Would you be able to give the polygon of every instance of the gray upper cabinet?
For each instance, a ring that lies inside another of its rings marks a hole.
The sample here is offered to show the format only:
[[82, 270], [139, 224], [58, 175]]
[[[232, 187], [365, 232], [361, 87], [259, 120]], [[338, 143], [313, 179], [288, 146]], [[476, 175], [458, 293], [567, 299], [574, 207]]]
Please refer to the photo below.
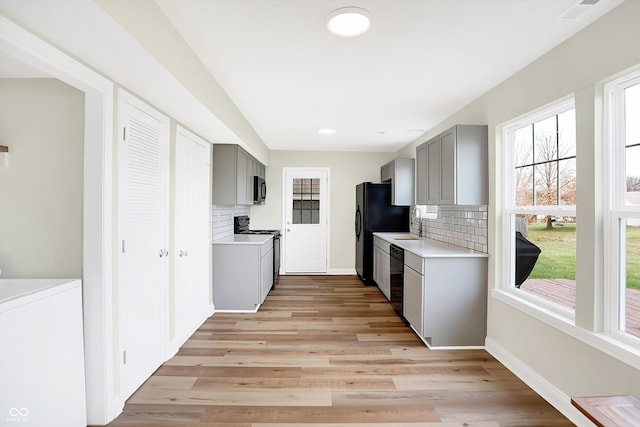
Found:
[[422, 205], [426, 205], [427, 195], [427, 162], [428, 158], [427, 153], [427, 144], [425, 143], [416, 148], [416, 204]]
[[264, 178], [265, 168], [261, 163], [256, 160], [238, 145], [230, 144], [213, 144], [212, 174], [213, 178], [212, 195], [212, 203], [216, 204], [235, 205], [250, 205], [254, 204], [254, 176], [260, 176]]
[[422, 144], [416, 148], [417, 170], [417, 204], [426, 205], [483, 205], [488, 203], [488, 174], [487, 125], [457, 125]]
[[391, 205], [406, 206], [413, 205], [414, 199], [414, 187], [415, 163], [414, 159], [395, 159], [381, 167], [381, 181], [386, 182], [391, 181], [392, 188]]

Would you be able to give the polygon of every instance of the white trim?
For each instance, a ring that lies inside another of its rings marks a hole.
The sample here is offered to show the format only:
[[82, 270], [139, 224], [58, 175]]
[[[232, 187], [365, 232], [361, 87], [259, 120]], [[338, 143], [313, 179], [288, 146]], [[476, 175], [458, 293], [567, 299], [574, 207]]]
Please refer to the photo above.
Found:
[[513, 178], [514, 163], [513, 154], [513, 135], [514, 131], [523, 127], [557, 115], [575, 108], [575, 96], [571, 94], [508, 122], [499, 125], [499, 132], [502, 136], [501, 148], [504, 155], [500, 165], [503, 183], [501, 198], [503, 203], [501, 224], [502, 230], [502, 238], [500, 243], [506, 256], [499, 273], [501, 280], [500, 290], [513, 297], [510, 301], [521, 301], [520, 307], [530, 307], [539, 306], [540, 310], [548, 311], [572, 321], [576, 320], [574, 310], [567, 309], [540, 297], [516, 290], [514, 286], [515, 268], [515, 243], [513, 237], [515, 233], [515, 214], [529, 214], [565, 216], [576, 216], [576, 205], [555, 205], [515, 206], [515, 192]]
[[505, 130], [505, 134], [517, 129], [567, 111], [575, 107], [575, 101], [574, 94], [570, 94], [551, 102], [534, 110], [521, 115], [498, 126]]
[[[204, 148], [208, 149], [208, 160], [205, 162], [210, 170], [211, 164], [211, 144], [207, 141], [188, 129], [177, 123], [175, 131], [174, 148], [172, 159], [170, 157], [171, 168], [173, 168], [173, 176], [171, 180], [170, 198], [174, 200], [171, 204], [170, 208], [171, 212], [170, 239], [170, 253], [175, 253], [175, 232], [176, 228], [175, 219], [175, 194], [176, 190], [175, 185], [175, 178], [177, 173], [176, 160], [176, 155], [178, 144], [181, 139], [185, 139], [192, 143]], [[211, 274], [210, 268], [211, 260], [211, 245], [208, 244], [209, 251], [206, 257], [209, 261], [209, 275], [208, 273], [209, 292], [207, 304], [201, 311], [199, 306], [199, 317], [195, 324], [185, 336], [172, 338], [172, 332], [175, 333], [175, 320], [173, 322], [174, 330], [168, 329], [168, 348], [166, 356], [167, 360], [175, 356], [183, 344], [203, 325], [206, 320], [214, 314], [215, 308], [212, 299]], [[170, 279], [175, 284], [176, 258], [174, 254], [170, 259], [171, 264]], [[211, 236], [212, 230], [212, 211], [208, 208], [208, 228], [206, 232], [206, 236]], [[208, 205], [211, 205], [211, 176], [209, 176], [208, 187]], [[169, 317], [173, 316], [175, 318], [175, 313], [172, 313], [169, 306]], [[171, 298], [175, 298], [175, 291]]]
[[330, 275], [357, 275], [355, 268], [342, 268], [336, 269], [332, 268], [328, 270], [327, 274]]
[[238, 314], [247, 313], [257, 313], [261, 305], [259, 304], [252, 310], [216, 310], [215, 314], [216, 313], [240, 313]]
[[516, 297], [513, 293], [503, 289], [494, 289], [491, 293], [491, 298], [506, 304], [540, 321], [573, 338], [626, 364], [635, 369], [640, 369], [640, 349], [630, 345], [618, 339], [612, 334], [592, 332], [577, 326], [568, 319], [550, 310], [546, 310], [538, 305], [532, 304], [521, 298]]
[[[304, 172], [311, 173], [320, 172], [326, 174], [326, 200], [325, 204], [326, 214], [326, 261], [325, 272], [317, 274], [329, 274], [330, 268], [330, 263], [331, 241], [330, 237], [331, 233], [331, 210], [330, 206], [331, 180], [331, 167], [283, 167], [282, 172], [282, 229], [284, 232], [281, 238], [281, 265], [283, 270], [280, 274], [286, 275], [286, 232], [287, 226], [286, 222], [287, 202], [287, 172]], [[304, 273], [313, 275], [315, 273]], [[290, 273], [294, 275], [298, 273]]]
[[[127, 238], [129, 219], [126, 213], [126, 195], [121, 190], [129, 186], [127, 174], [122, 167], [128, 162], [126, 149], [124, 149], [123, 129], [129, 124], [129, 118], [133, 116], [140, 119], [140, 114], [146, 115], [158, 124], [160, 145], [158, 161], [160, 165], [159, 175], [161, 200], [160, 225], [162, 229], [161, 241], [165, 250], [169, 248], [170, 238], [170, 172], [171, 122], [170, 118], [149, 104], [122, 88], [118, 88], [117, 95], [118, 118], [117, 125], [118, 133], [117, 137], [119, 154], [117, 178], [119, 187], [117, 217], [118, 228], [116, 241], [120, 242]], [[157, 326], [163, 339], [160, 358], [158, 364], [154, 370], [171, 357], [172, 350], [169, 335], [169, 315], [170, 311], [169, 300], [169, 280], [170, 264], [169, 259], [165, 259], [163, 263], [158, 266], [159, 274], [158, 292], [160, 308], [160, 325]], [[124, 322], [130, 320], [123, 309], [124, 293], [120, 291], [118, 299], [117, 321], [119, 325], [118, 336], [118, 355], [126, 349], [125, 335], [121, 332], [127, 328]], [[131, 390], [131, 382], [127, 380], [132, 371], [127, 369], [119, 357], [118, 362], [119, 368], [119, 392], [123, 398], [128, 399], [142, 383], [138, 384]], [[125, 263], [126, 255], [118, 251], [118, 288], [129, 279], [129, 271], [125, 271], [122, 267]], [[144, 368], [148, 368], [156, 361], [150, 361]]]
[[291, 276], [302, 275], [357, 275], [355, 268], [341, 268], [339, 269], [328, 269], [326, 273], [291, 273], [281, 272], [280, 275], [287, 275]]
[[640, 338], [624, 332], [626, 317], [625, 293], [623, 279], [626, 274], [625, 263], [626, 253], [626, 227], [622, 227], [626, 219], [640, 217], [640, 207], [625, 205], [625, 193], [624, 188], [626, 177], [625, 165], [626, 147], [624, 124], [624, 108], [623, 89], [640, 84], [640, 67], [634, 67], [603, 84], [604, 101], [603, 128], [603, 189], [605, 193], [603, 198], [604, 210], [604, 231], [605, 241], [609, 243], [609, 250], [605, 252], [605, 273], [604, 306], [604, 330], [615, 340], [640, 351]]
[[571, 397], [565, 394], [542, 376], [521, 361], [491, 338], [487, 338], [485, 342], [485, 348], [490, 354], [517, 376], [537, 393], [554, 407], [559, 410], [562, 414], [579, 427], [593, 427], [593, 423], [576, 408], [570, 402]]
[[84, 188], [83, 197], [83, 308], [85, 343], [85, 364], [87, 403], [87, 424], [105, 425], [121, 412], [124, 402], [120, 397], [115, 395], [113, 351], [114, 347], [112, 275], [113, 267], [112, 255], [113, 193], [112, 181], [113, 161], [113, 83], [97, 73], [6, 18], [0, 15], [0, 55], [11, 56], [84, 92], [85, 96]]

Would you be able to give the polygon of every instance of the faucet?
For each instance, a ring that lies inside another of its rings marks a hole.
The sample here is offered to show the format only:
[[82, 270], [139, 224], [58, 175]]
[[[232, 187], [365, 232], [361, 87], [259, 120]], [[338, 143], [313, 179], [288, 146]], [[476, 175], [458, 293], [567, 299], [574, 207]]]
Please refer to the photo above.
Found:
[[[419, 222], [419, 237], [422, 237], [422, 223], [421, 210], [417, 207], [419, 206], [414, 206], [414, 208], [412, 210], [411, 214], [413, 218], [418, 218]], [[416, 211], [418, 214], [420, 215], [416, 215]]]

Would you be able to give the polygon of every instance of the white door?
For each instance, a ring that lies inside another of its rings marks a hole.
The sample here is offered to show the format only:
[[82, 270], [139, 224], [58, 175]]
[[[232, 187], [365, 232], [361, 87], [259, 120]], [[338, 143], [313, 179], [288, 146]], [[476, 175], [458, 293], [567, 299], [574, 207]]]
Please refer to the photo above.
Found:
[[328, 209], [328, 191], [329, 169], [309, 169], [285, 168], [284, 173], [285, 214], [284, 235], [284, 244], [285, 250], [284, 269], [286, 273], [326, 273], [328, 261], [327, 251]]
[[117, 309], [119, 330], [121, 396], [128, 397], [142, 384], [165, 359], [168, 330], [166, 320], [167, 307], [168, 251], [168, 197], [169, 119], [124, 91], [119, 91], [119, 120], [118, 224], [119, 248], [118, 305]]
[[209, 273], [210, 247], [209, 206], [211, 158], [210, 153], [211, 145], [182, 128], [178, 126], [174, 159], [175, 173], [174, 222], [172, 256], [174, 272], [174, 279], [172, 284], [174, 331], [173, 343], [176, 350], [201, 324], [212, 313]]

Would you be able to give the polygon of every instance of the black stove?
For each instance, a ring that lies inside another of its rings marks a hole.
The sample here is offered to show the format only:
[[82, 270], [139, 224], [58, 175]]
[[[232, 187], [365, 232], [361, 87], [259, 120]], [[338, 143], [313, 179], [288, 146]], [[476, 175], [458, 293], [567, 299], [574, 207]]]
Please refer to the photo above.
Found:
[[273, 235], [274, 253], [273, 257], [274, 261], [273, 269], [274, 275], [274, 287], [279, 275], [280, 263], [280, 239], [281, 235], [280, 230], [250, 230], [250, 219], [248, 215], [234, 216], [234, 234], [242, 234], [265, 235]]
[[236, 234], [244, 234], [263, 235], [267, 235], [271, 234], [276, 235], [280, 235], [280, 231], [278, 230], [238, 230], [240, 231], [233, 233]]

